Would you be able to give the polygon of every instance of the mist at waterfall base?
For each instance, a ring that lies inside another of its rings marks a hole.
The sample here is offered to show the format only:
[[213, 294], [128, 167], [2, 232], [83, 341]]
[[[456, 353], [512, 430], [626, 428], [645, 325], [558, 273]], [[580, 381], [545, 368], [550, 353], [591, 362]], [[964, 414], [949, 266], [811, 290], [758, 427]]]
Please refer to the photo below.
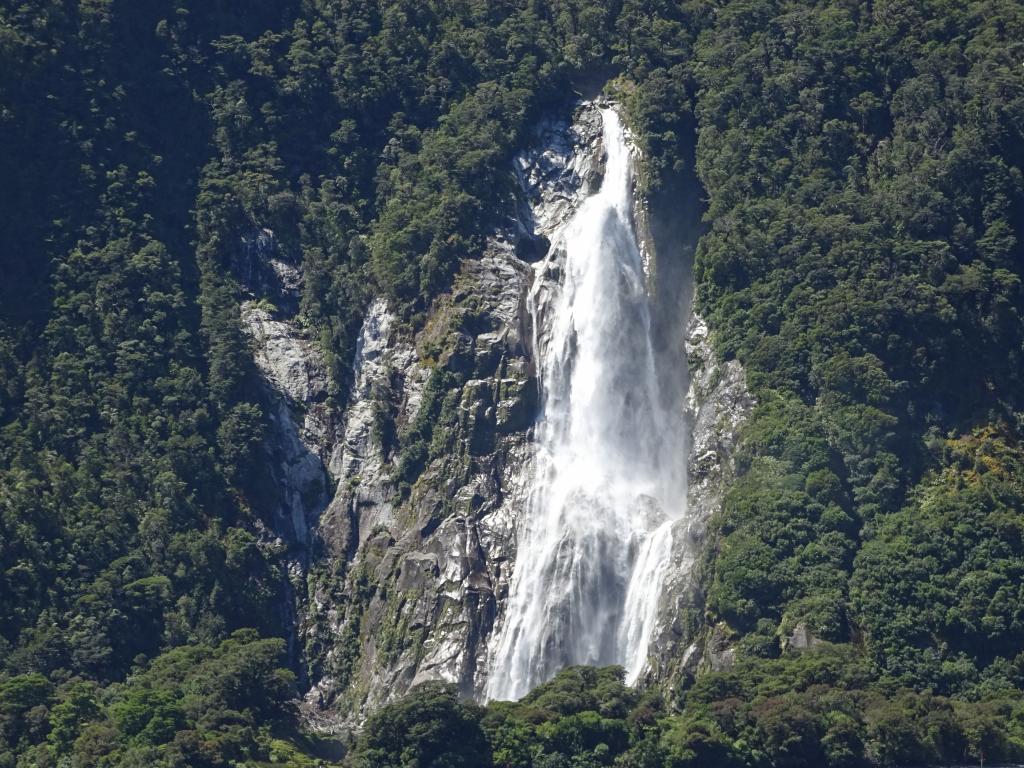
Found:
[[556, 237], [544, 269], [564, 256], [559, 287], [538, 278], [530, 298], [542, 401], [541, 417], [537, 429], [533, 488], [520, 525], [517, 555], [503, 622], [492, 646], [492, 667], [485, 692], [488, 699], [517, 699], [570, 664], [623, 665], [631, 683], [644, 671], [664, 577], [672, 552], [672, 525], [685, 514], [686, 485], [683, 416], [662, 390], [662, 368], [682, 364], [682, 360], [659, 360], [652, 339], [652, 303], [633, 221], [633, 167], [626, 134], [614, 109], [602, 108], [603, 146], [607, 160], [599, 191], [586, 199]]

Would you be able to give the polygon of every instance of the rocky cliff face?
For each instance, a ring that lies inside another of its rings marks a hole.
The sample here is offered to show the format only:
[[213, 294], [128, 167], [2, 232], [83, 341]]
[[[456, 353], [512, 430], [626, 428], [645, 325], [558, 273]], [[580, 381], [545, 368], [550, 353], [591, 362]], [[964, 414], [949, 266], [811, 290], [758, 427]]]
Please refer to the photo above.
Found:
[[[414, 335], [377, 299], [368, 309], [357, 348], [350, 401], [342, 413], [328, 406], [327, 367], [294, 318], [301, 272], [278, 253], [271, 232], [257, 232], [243, 242], [236, 273], [252, 295], [241, 314], [264, 380], [272, 427], [266, 448], [273, 475], [275, 531], [291, 546], [289, 558], [297, 632], [296, 658], [302, 658], [310, 687], [305, 703], [308, 715], [328, 727], [358, 721], [362, 714], [429, 678], [455, 682], [466, 695], [480, 695], [489, 665], [487, 642], [501, 617], [516, 546], [516, 523], [527, 498], [537, 394], [531, 353], [533, 333], [524, 301], [534, 281], [558, 283], [559, 258], [544, 259], [551, 234], [570, 217], [601, 179], [601, 118], [595, 105], [586, 103], [576, 108], [572, 122], [551, 121], [538, 126], [530, 148], [514, 160], [521, 193], [510, 206], [506, 223], [490, 239], [481, 258], [464, 263], [450, 294], [437, 300], [423, 329]], [[678, 567], [666, 590], [649, 677], [660, 680], [690, 664], [701, 613], [699, 559], [705, 520], [716, 509], [730, 472], [734, 434], [750, 404], [737, 363], [715, 363], [704, 324], [691, 314], [684, 339], [692, 370], [687, 408], [693, 431], [689, 495], [694, 521], [677, 539]], [[645, 253], [656, 259], [654, 244], [645, 242]]]
[[673, 690], [691, 679], [702, 662], [715, 666], [727, 666], [731, 660], [731, 650], [717, 647], [715, 638], [703, 624], [703, 557], [706, 553], [708, 521], [721, 506], [724, 495], [735, 475], [734, 454], [738, 434], [754, 404], [746, 385], [743, 369], [737, 361], [722, 362], [716, 357], [704, 319], [691, 309], [688, 313], [685, 342], [689, 382], [685, 408], [690, 437], [687, 463], [688, 483], [688, 515], [674, 530], [673, 564], [663, 588], [658, 626], [652, 643], [649, 682], [663, 683]]
[[[272, 521], [263, 544], [280, 555], [287, 574], [284, 625], [296, 628], [302, 608], [314, 529], [333, 492], [332, 476], [327, 470], [340, 437], [341, 415], [329, 405], [330, 386], [328, 369], [320, 350], [306, 334], [296, 317], [302, 280], [300, 268], [281, 253], [272, 231], [264, 229], [243, 238], [232, 264], [233, 271], [247, 297], [241, 308], [241, 326], [250, 339], [255, 366], [261, 377], [264, 409], [268, 419], [268, 436], [263, 445], [264, 465], [269, 470], [254, 499], [264, 519]], [[300, 655], [297, 631], [289, 636], [289, 655], [296, 660]]]
[[598, 170], [600, 119], [594, 107], [583, 107], [573, 125], [553, 122], [538, 127], [534, 148], [515, 160], [522, 194], [510, 209], [507, 224], [489, 240], [482, 258], [464, 263], [451, 294], [436, 302], [425, 327], [414, 337], [391, 316], [382, 300], [369, 307], [355, 362], [355, 384], [336, 458], [329, 467], [338, 489], [321, 519], [317, 532], [323, 548], [310, 574], [310, 602], [303, 631], [314, 684], [306, 700], [311, 710], [355, 714], [372, 708], [428, 678], [455, 682], [466, 695], [478, 695], [487, 672], [487, 643], [508, 588], [509, 567], [515, 555], [516, 520], [526, 498], [531, 432], [537, 408], [537, 393], [530, 355], [531, 332], [524, 302], [535, 275], [534, 262], [547, 251], [547, 236], [584, 200]]

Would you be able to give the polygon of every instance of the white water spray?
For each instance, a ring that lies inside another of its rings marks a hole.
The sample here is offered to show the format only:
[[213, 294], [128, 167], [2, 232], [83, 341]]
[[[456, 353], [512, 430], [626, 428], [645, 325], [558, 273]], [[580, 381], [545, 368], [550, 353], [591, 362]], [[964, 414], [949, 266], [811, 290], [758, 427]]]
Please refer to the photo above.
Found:
[[543, 281], [538, 280], [530, 299], [542, 397], [542, 415], [538, 428], [534, 486], [520, 528], [515, 567], [503, 623], [492, 644], [493, 665], [485, 693], [489, 699], [517, 699], [570, 664], [622, 664], [632, 684], [645, 669], [662, 584], [672, 548], [672, 523], [684, 514], [686, 493], [684, 434], [681, 416], [668, 407], [659, 387], [659, 365], [652, 340], [650, 299], [632, 220], [633, 186], [630, 150], [618, 116], [610, 107], [602, 110], [606, 168], [599, 192], [588, 198], [556, 237], [550, 259], [564, 246], [565, 261], [560, 291], [546, 302], [540, 299]]

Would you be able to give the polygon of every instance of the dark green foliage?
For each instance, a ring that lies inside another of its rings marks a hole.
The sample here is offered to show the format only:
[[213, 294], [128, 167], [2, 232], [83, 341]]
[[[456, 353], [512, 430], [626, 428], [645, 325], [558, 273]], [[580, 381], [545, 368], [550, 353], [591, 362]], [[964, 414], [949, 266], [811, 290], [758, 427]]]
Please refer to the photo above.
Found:
[[350, 765], [368, 768], [413, 768], [417, 766], [433, 766], [437, 768], [481, 768], [491, 765], [490, 748], [480, 724], [483, 712], [480, 707], [459, 701], [452, 686], [430, 683], [419, 687], [406, 699], [384, 708], [369, 719], [350, 758]]
[[888, 516], [858, 555], [851, 595], [882, 673], [914, 687], [930, 685], [974, 698], [1016, 692], [1024, 685], [1024, 647], [1020, 646], [1024, 623], [1024, 518], [1024, 454], [1016, 444], [1007, 444], [1002, 436], [990, 430], [958, 440], [947, 440], [943, 448], [945, 470], [923, 483], [912, 501], [901, 511]]
[[813, 766], [923, 765], [969, 762], [984, 754], [987, 760], [1016, 760], [1021, 753], [1023, 714], [1019, 697], [993, 698], [983, 703], [956, 702], [927, 693], [879, 686], [871, 681], [873, 674], [868, 660], [854, 650], [829, 645], [773, 661], [746, 661], [730, 672], [705, 676], [687, 696], [685, 714], [671, 724], [662, 741], [674, 756], [668, 765], [696, 765], [700, 755], [715, 754], [727, 765]]
[[444, 429], [449, 428], [453, 412], [461, 395], [461, 387], [465, 380], [465, 376], [442, 367], [434, 368], [424, 388], [421, 405], [414, 420], [402, 438], [403, 447], [395, 462], [396, 477], [403, 492], [407, 492], [425, 468], [429, 460], [443, 454], [443, 446], [437, 443]]
[[727, 768], [765, 768], [818, 766], [829, 768], [956, 763], [1019, 760], [1024, 754], [1024, 704], [1017, 695], [991, 696], [980, 702], [965, 702], [875, 683], [870, 660], [849, 646], [828, 644], [773, 660], [745, 659], [729, 672], [704, 674], [684, 697], [682, 711], [670, 712], [655, 695], [642, 696], [622, 683], [622, 668], [569, 668], [518, 702], [493, 702], [484, 709], [458, 702], [451, 687], [429, 685], [413, 691], [404, 701], [385, 708], [370, 721], [348, 763], [355, 766], [472, 765], [518, 768], [535, 766], [689, 768], [712, 765]]
[[499, 766], [566, 765], [594, 766], [611, 764], [629, 748], [634, 727], [629, 721], [638, 699], [637, 693], [623, 684], [623, 670], [617, 667], [595, 668], [574, 667], [562, 671], [551, 681], [539, 687], [517, 703], [499, 702], [491, 705], [484, 720], [484, 727], [494, 748], [494, 764]]
[[[0, 320], [4, 394], [0, 454], [0, 630], [5, 648], [0, 676], [43, 672], [55, 683], [76, 675], [106, 683], [122, 678], [137, 659], [185, 641], [215, 640], [244, 622], [274, 633], [281, 577], [270, 553], [258, 549], [241, 567], [227, 552], [234, 531], [252, 525], [241, 491], [262, 420], [245, 362], [249, 358], [238, 324], [238, 306], [231, 284], [194, 255], [190, 225], [198, 172], [206, 155], [207, 108], [197, 95], [207, 89], [195, 48], [243, 17], [200, 9], [189, 21], [189, 5], [43, 2], [0, 10], [4, 32], [0, 55], [4, 176], [20, 183], [6, 185], [2, 239], [4, 290]], [[245, 16], [259, 26], [274, 16], [246, 11]]]
[[708, 197], [707, 231], [700, 241], [695, 268], [699, 299], [723, 356], [740, 358], [759, 404], [742, 438], [739, 481], [727, 496], [708, 599], [713, 619], [764, 639], [748, 643], [763, 654], [769, 626], [783, 638], [801, 623], [817, 637], [840, 641], [864, 636], [882, 674], [916, 687], [972, 695], [1019, 686], [1010, 669], [1024, 649], [1016, 618], [1017, 531], [1023, 510], [1011, 469], [976, 482], [966, 480], [958, 464], [995, 461], [983, 454], [961, 459], [942, 439], [984, 434], [1008, 467], [1016, 467], [1024, 328], [1020, 282], [1022, 259], [1024, 77], [1018, 59], [1024, 12], [1013, 2], [877, 4], [755, 1], [724, 3], [694, 43], [698, 169]]
[[[31, 765], [54, 765], [67, 760], [71, 765], [96, 766], [146, 765], [188, 768], [228, 765], [231, 760], [266, 759], [275, 746], [265, 723], [276, 722], [280, 735], [288, 736], [292, 721], [291, 701], [294, 694], [294, 675], [278, 666], [283, 659], [283, 641], [259, 639], [254, 631], [239, 631], [216, 646], [202, 644], [179, 647], [156, 658], [150, 665], [135, 670], [127, 682], [101, 687], [75, 678], [54, 688], [38, 673], [13, 677], [0, 686], [0, 721], [8, 748], [25, 754]], [[0, 764], [13, 765], [10, 752], [0, 751]]]

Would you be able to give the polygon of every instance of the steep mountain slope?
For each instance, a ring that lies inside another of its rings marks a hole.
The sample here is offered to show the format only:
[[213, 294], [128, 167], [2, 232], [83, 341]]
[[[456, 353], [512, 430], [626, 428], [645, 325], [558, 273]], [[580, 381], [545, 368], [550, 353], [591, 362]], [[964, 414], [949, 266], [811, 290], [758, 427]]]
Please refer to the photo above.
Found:
[[[636, 194], [649, 205], [638, 229], [652, 246], [658, 338], [687, 354], [690, 371], [690, 509], [698, 511], [697, 548], [675, 553], [643, 697], [621, 686], [614, 671], [572, 670], [521, 702], [477, 709], [432, 686], [372, 719], [351, 760], [383, 766], [477, 744], [458, 764], [640, 764], [853, 765], [1019, 757], [1024, 741], [1024, 537], [1020, 432], [1024, 191], [1024, 15], [1018, 2], [732, 0], [588, 2], [146, 2], [49, 0], [0, 8], [0, 521], [0, 765], [216, 765], [337, 755], [300, 735], [293, 704], [301, 698], [305, 721], [336, 729], [423, 681], [440, 678], [477, 693], [506, 587], [539, 393], [521, 298], [546, 247], [545, 202], [532, 173], [582, 96], [613, 93], [643, 157]], [[571, 172], [540, 180], [572, 206], [587, 180]], [[394, 722], [421, 724], [415, 744], [393, 739]], [[584, 116], [576, 154], [596, 157]]]
[[[1009, 642], [1021, 608], [1000, 575], [1018, 567], [1022, 553], [1013, 535], [956, 544], [955, 527], [933, 540], [933, 564], [916, 574], [896, 577], [893, 526], [909, 525], [926, 511], [937, 480], [974, 461], [981, 474], [1002, 467], [985, 456], [1017, 454], [1021, 383], [1021, 155], [1018, 141], [1024, 83], [1011, 58], [1021, 9], [994, 3], [960, 9], [946, 6], [897, 13], [893, 6], [808, 9], [794, 6], [771, 18], [726, 13], [697, 45], [698, 78], [711, 97], [696, 101], [700, 133], [697, 162], [709, 196], [708, 227], [697, 258], [698, 290], [722, 350], [744, 361], [761, 404], [745, 435], [745, 476], [731, 493], [709, 598], [710, 607], [735, 630], [785, 638], [801, 624], [819, 638], [842, 642], [861, 637], [884, 672], [905, 683], [951, 692], [1016, 684], [1001, 671], [1022, 649]], [[898, 616], [922, 599], [947, 615], [923, 633], [908, 633], [910, 616]], [[953, 571], [976, 586], [960, 598], [938, 585]], [[881, 608], [876, 589], [915, 590]], [[974, 546], [995, 547], [980, 558]], [[892, 643], [894, 621], [902, 640]]]
[[[357, 348], [355, 385], [341, 437], [311, 450], [334, 453], [327, 467], [338, 491], [314, 526], [323, 548], [311, 565], [309, 604], [301, 607], [311, 690], [305, 699], [320, 720], [361, 714], [429, 679], [454, 682], [464, 695], [480, 697], [501, 652], [495, 632], [506, 619], [510, 576], [517, 564], [517, 535], [526, 523], [535, 476], [538, 339], [550, 332], [550, 311], [530, 312], [530, 301], [543, 304], [556, 294], [566, 268], [564, 248], [555, 239], [603, 177], [600, 110], [586, 101], [572, 110], [575, 120], [544, 120], [513, 164], [522, 189], [509, 207], [507, 221], [488, 239], [481, 258], [464, 262], [451, 292], [436, 303], [423, 329], [412, 335], [381, 299], [371, 304]], [[655, 315], [660, 324], [673, 328], [674, 359], [681, 366], [687, 343], [695, 360], [695, 377], [688, 405], [685, 379], [672, 378], [681, 440], [701, 453], [678, 452], [664, 459], [683, 478], [688, 460], [702, 464], [693, 468], [692, 516], [681, 522], [676, 560], [694, 562], [707, 520], [719, 507], [737, 426], [750, 406], [739, 365], [718, 365], [699, 316], [686, 320], [691, 307], [680, 294], [674, 302], [665, 297]], [[690, 566], [674, 567], [660, 612], [649, 676], [660, 679], [695, 637], [701, 621], [680, 622], [680, 612], [700, 616], [702, 602]], [[650, 237], [645, 245], [653, 275], [679, 268], [686, 251], [677, 246], [660, 249]], [[655, 603], [660, 590], [650, 585]], [[316, 405], [298, 398], [305, 409]]]

